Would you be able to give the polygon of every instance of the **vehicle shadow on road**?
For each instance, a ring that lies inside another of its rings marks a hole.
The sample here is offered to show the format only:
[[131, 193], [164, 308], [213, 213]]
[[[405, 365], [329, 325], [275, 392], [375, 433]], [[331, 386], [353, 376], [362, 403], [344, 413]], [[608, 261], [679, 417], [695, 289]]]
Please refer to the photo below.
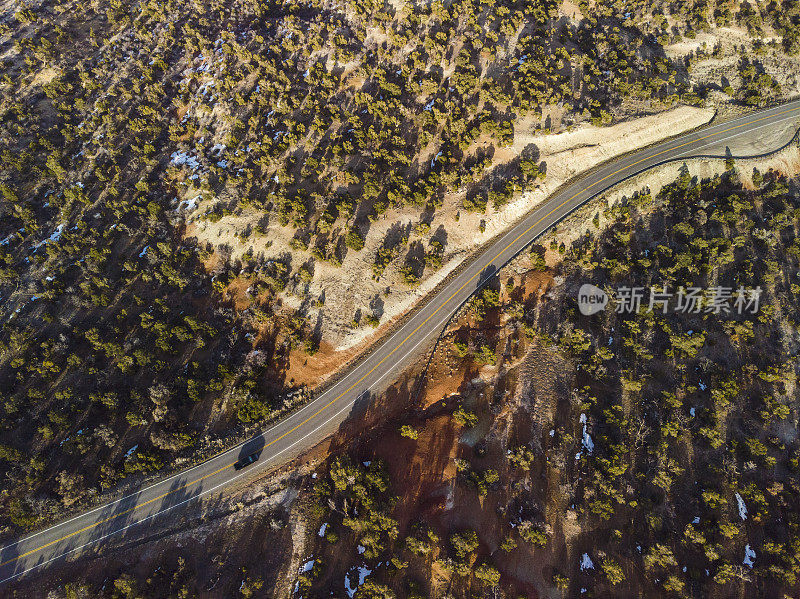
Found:
[[261, 454], [265, 446], [265, 439], [262, 431], [260, 432], [244, 444], [242, 446], [237, 456], [237, 463], [241, 463], [249, 457], [254, 455], [256, 462]]
[[484, 286], [498, 273], [498, 268], [493, 264], [489, 264], [486, 268], [482, 270], [478, 278], [475, 291], [480, 290]]
[[[220, 482], [213, 479], [220, 470], [208, 472], [199, 472], [189, 473], [185, 476], [176, 478], [168, 490], [164, 491], [159, 497], [160, 501], [157, 508], [143, 512], [142, 516], [146, 517], [152, 512], [152, 516], [148, 521], [149, 525], [160, 528], [163, 522], [157, 522], [164, 516], [184, 519], [198, 514], [196, 509], [203, 498], [200, 495]], [[242, 445], [237, 455], [237, 460], [234, 465], [234, 470], [241, 470], [254, 463], [259, 459], [266, 443], [263, 433], [259, 433]], [[175, 512], [175, 516], [170, 516], [171, 512]]]

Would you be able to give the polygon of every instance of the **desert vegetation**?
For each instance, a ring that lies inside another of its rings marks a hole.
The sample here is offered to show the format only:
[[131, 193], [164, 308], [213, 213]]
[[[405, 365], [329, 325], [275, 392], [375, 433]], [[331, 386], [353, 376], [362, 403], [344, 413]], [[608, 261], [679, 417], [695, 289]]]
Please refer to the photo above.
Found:
[[[548, 108], [562, 107], [561, 126], [610, 123], [634, 103], [652, 112], [679, 103], [702, 104], [705, 90], [690, 84], [686, 64], [667, 58], [661, 45], [690, 30], [653, 29], [658, 11], [676, 19], [686, 8], [644, 3], [581, 5], [576, 19], [560, 18], [558, 4], [544, 0], [435, 2], [431, 3], [202, 1], [79, 2], [51, 0], [5, 8], [0, 25], [3, 73], [0, 85], [0, 416], [3, 531], [9, 535], [41, 525], [67, 509], [78, 509], [109, 489], [184, 462], [291, 408], [306, 397], [305, 387], [287, 374], [291, 355], [312, 356], [319, 350], [322, 331], [314, 313], [326, 300], [307, 291], [320, 265], [338, 267], [349, 252], [363, 252], [371, 225], [393, 208], [415, 217], [414, 229], [397, 226], [375, 252], [373, 276], [383, 282], [392, 263], [410, 288], [442, 266], [447, 237], [427, 226], [447, 193], [463, 190], [463, 210], [480, 212], [500, 207], [547, 174], [533, 147], [495, 169], [494, 154], [513, 141], [516, 120], [532, 117], [540, 134], [549, 133]], [[757, 32], [767, 26], [783, 32], [783, 45], [769, 51], [796, 52], [797, 9], [787, 2], [782, 7], [692, 8], [697, 29], [720, 14]], [[742, 104], [762, 105], [781, 93], [780, 86], [742, 59]], [[256, 219], [223, 243], [197, 240], [197, 226], [236, 218], [245, 213]], [[497, 360], [495, 348], [470, 342], [463, 358], [490, 365]], [[291, 232], [291, 247], [269, 252], [273, 226]], [[369, 308], [355, 323], [378, 327], [381, 310]], [[480, 310], [497, 310], [497, 299], [484, 294]], [[246, 244], [261, 237], [266, 249], [255, 251]]]
[[[800, 185], [775, 171], [745, 170], [729, 159], [724, 174], [700, 180], [683, 167], [677, 179], [656, 193], [646, 188], [611, 204], [602, 198], [584, 208], [585, 234], [569, 244], [552, 235], [541, 239], [468, 304], [442, 338], [419, 396], [404, 382], [388, 392], [392, 403], [403, 397], [411, 404], [335, 451], [295, 484], [299, 494], [287, 513], [252, 509], [236, 523], [215, 526], [213, 551], [194, 556], [186, 545], [174, 556], [167, 537], [159, 541], [164, 558], [143, 551], [135, 567], [78, 576], [53, 591], [88, 596], [161, 596], [167, 590], [188, 596], [201, 590], [195, 580], [241, 595], [391, 597], [524, 597], [539, 594], [666, 597], [791, 596], [800, 570], [797, 553], [798, 404], [796, 382], [798, 272], [800, 268]], [[650, 310], [646, 302], [635, 312], [606, 311], [585, 317], [577, 309], [576, 290], [588, 281], [613, 293], [619, 286], [762, 288], [758, 310], [723, 312], [703, 298], [698, 311]], [[269, 555], [272, 566], [264, 568], [257, 550], [240, 555], [244, 540]], [[18, 458], [10, 447], [2, 454], [10, 463]], [[275, 547], [280, 547], [283, 565], [274, 564]]]

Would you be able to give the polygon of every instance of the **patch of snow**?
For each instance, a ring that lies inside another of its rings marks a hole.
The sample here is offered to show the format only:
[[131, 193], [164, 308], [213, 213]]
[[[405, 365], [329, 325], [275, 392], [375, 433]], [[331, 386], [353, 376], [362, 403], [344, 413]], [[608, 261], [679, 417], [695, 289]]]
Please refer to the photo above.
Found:
[[357, 547], [357, 551], [359, 555], [364, 553], [365, 551], [365, 547], [361, 545], [358, 545]]
[[304, 573], [309, 571], [313, 569], [316, 560], [312, 558], [307, 561], [302, 565], [300, 569], [300, 573]]
[[594, 565], [588, 553], [583, 553], [580, 563], [580, 570], [583, 571], [589, 569], [594, 569]]
[[179, 211], [183, 210], [188, 212], [196, 209], [198, 205], [199, 200], [203, 199], [201, 195], [198, 195], [188, 200], [182, 200], [178, 205], [177, 210]]
[[742, 563], [747, 566], [751, 568], [753, 567], [754, 561], [756, 557], [756, 552], [751, 548], [748, 543], [745, 548], [745, 556]]
[[581, 414], [580, 421], [583, 425], [582, 439], [582, 443], [585, 449], [590, 453], [593, 451], [594, 447], [593, 441], [587, 430], [587, 419], [585, 414]]
[[593, 441], [590, 435], [586, 432], [586, 428], [584, 427], [582, 443], [590, 454], [593, 450], [594, 446]]
[[320, 537], [324, 537], [328, 524], [327, 522], [326, 522], [322, 524], [319, 530], [318, 535]]
[[360, 566], [358, 569], [358, 581], [355, 586], [351, 586], [350, 574], [345, 574], [345, 585], [346, 591], [349, 597], [352, 598], [359, 587], [363, 584], [366, 578], [373, 572], [364, 566]]
[[137, 444], [132, 447], [126, 452], [126, 458], [128, 458], [132, 456], [134, 452], [138, 449], [138, 444]]
[[62, 234], [63, 230], [65, 226], [64, 224], [59, 224], [53, 234], [49, 237], [48, 241], [51, 242], [57, 242], [60, 238]]
[[743, 521], [747, 519], [747, 514], [748, 512], [745, 504], [743, 499], [738, 492], [734, 494], [737, 499], [738, 509], [740, 517]]
[[146, 256], [147, 253], [150, 247], [151, 246], [147, 246], [140, 252], [139, 257], [141, 258], [145, 256]]
[[[449, 485], [444, 510], [448, 511], [454, 508], [454, 485]], [[512, 523], [512, 528], [514, 526]]]
[[198, 169], [201, 166], [197, 158], [187, 153], [183, 152], [177, 152], [177, 151], [171, 154], [171, 163], [178, 166], [184, 165], [188, 166], [194, 170]]

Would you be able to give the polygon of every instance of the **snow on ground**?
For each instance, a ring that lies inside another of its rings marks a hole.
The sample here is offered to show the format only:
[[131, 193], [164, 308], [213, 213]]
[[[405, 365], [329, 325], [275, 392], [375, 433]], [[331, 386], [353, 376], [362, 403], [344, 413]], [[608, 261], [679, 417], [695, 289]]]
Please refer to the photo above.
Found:
[[316, 560], [312, 558], [305, 562], [301, 567], [300, 572], [301, 574], [312, 570], [315, 564]]
[[180, 212], [181, 211], [190, 212], [194, 211], [197, 207], [200, 200], [202, 200], [202, 195], [197, 195], [190, 199], [185, 200], [181, 200], [178, 205], [177, 211]]
[[323, 537], [325, 534], [326, 528], [327, 530], [328, 523], [326, 522], [327, 523], [323, 523], [320, 528], [318, 534], [319, 537]]
[[739, 514], [742, 520], [747, 520], [747, 509], [743, 499], [739, 493], [737, 492], [735, 495], [737, 501]]
[[[62, 223], [57, 226], [55, 230], [48, 238], [33, 246], [34, 251], [41, 246], [49, 243], [53, 243], [58, 242], [66, 226], [66, 225]], [[15, 234], [10, 234], [7, 238], [3, 240], [2, 245], [7, 245], [8, 241], [13, 238]]]
[[748, 543], [745, 548], [745, 556], [743, 560], [743, 564], [751, 568], [753, 567], [754, 561], [756, 558], [756, 552], [751, 548]]
[[582, 555], [580, 563], [580, 570], [583, 571], [589, 569], [594, 569], [594, 564], [587, 552]]
[[591, 437], [587, 431], [587, 419], [585, 414], [581, 414], [580, 418], [580, 422], [583, 424], [582, 443], [590, 454], [593, 450], [594, 446], [593, 441]]
[[344, 582], [346, 591], [349, 597], [352, 598], [359, 587], [363, 584], [366, 578], [373, 572], [364, 566], [361, 566], [357, 568], [358, 574], [358, 581], [355, 586], [351, 586], [351, 574], [349, 573], [345, 575], [345, 582]]
[[60, 238], [63, 231], [65, 227], [65, 224], [59, 224], [53, 234], [49, 237], [48, 241], [51, 242], [57, 242]]
[[189, 166], [192, 170], [196, 170], [201, 166], [197, 158], [185, 152], [180, 152], [176, 151], [171, 154], [171, 164], [178, 166], [184, 165]]

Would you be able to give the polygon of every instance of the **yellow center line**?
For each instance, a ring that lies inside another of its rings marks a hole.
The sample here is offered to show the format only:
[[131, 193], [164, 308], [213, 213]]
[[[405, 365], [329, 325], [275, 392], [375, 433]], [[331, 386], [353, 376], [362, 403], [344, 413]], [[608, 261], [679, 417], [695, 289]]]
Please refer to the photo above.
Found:
[[[548, 217], [576, 198], [582, 193], [620, 173], [659, 156], [703, 140], [785, 114], [800, 110], [800, 106], [757, 119], [694, 139], [643, 158], [615, 171], [582, 189], [552, 209], [515, 238], [491, 259], [487, 266], [490, 265], [518, 241]], [[266, 444], [262, 449], [266, 449], [284, 438], [316, 417], [351, 391], [385, 362], [438, 313], [447, 304], [481, 273], [476, 273], [464, 283], [396, 346], [390, 352], [365, 374], [344, 391], [311, 415], [278, 437]], [[55, 540], [1, 563], [1, 567], [51, 546], [146, 506], [185, 488], [192, 486], [233, 466], [232, 462], [212, 472], [164, 493], [154, 498], [84, 527]]]

